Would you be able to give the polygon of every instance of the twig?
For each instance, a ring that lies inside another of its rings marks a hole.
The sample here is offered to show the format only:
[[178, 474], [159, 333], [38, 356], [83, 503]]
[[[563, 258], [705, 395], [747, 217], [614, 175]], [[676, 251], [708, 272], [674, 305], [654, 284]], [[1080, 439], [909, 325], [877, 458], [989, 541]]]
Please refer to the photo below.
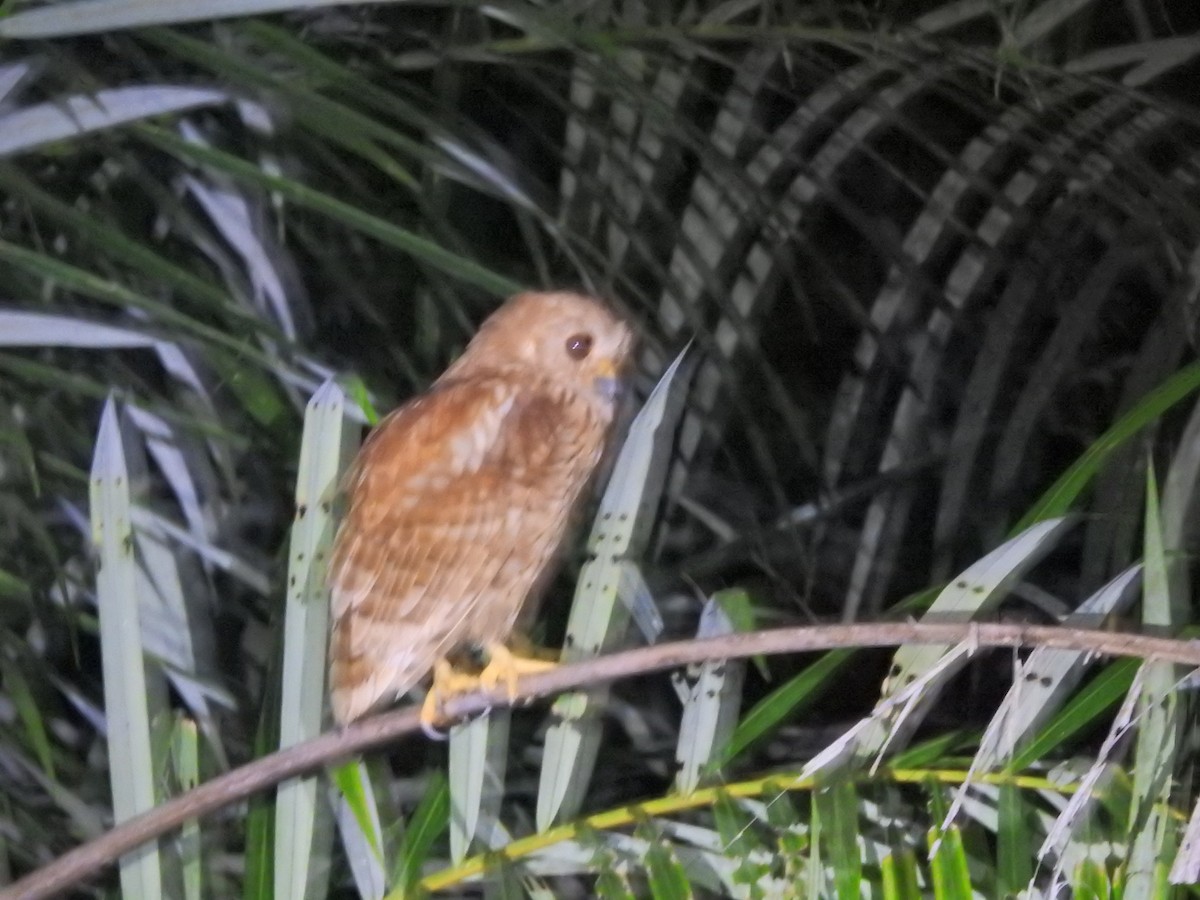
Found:
[[[519, 700], [528, 700], [637, 674], [664, 670], [716, 659], [826, 650], [841, 647], [878, 647], [905, 644], [954, 644], [970, 636], [979, 646], [1010, 647], [1044, 646], [1114, 656], [1137, 657], [1200, 667], [1200, 642], [1130, 633], [1017, 624], [896, 622], [796, 627], [737, 634], [701, 641], [683, 641], [627, 651], [521, 678]], [[0, 891], [0, 900], [38, 900], [65, 890], [141, 845], [182, 825], [185, 821], [211, 813], [294, 776], [301, 775], [414, 732], [419, 726], [417, 710], [409, 708], [385, 713], [250, 762], [123, 823]], [[451, 718], [460, 718], [510, 703], [502, 692], [468, 694], [448, 701], [444, 712]]]

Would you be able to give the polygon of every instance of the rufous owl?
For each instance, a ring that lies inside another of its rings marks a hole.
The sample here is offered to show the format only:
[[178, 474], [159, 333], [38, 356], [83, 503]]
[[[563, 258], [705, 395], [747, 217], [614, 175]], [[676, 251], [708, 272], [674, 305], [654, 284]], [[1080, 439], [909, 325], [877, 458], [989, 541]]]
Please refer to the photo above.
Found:
[[335, 539], [328, 579], [332, 590], [331, 701], [334, 718], [343, 725], [412, 690], [433, 672], [434, 682], [421, 717], [427, 725], [439, 718], [439, 702], [457, 688], [448, 655], [469, 647], [482, 647], [490, 660], [480, 676], [487, 687], [503, 683], [514, 693], [517, 674], [548, 665], [512, 655], [509, 638], [535, 607], [578, 506], [604, 455], [615, 420], [620, 379], [630, 360], [634, 339], [631, 328], [599, 300], [566, 291], [514, 295], [486, 320], [461, 355], [426, 391], [392, 412], [371, 432], [346, 477], [347, 509]]

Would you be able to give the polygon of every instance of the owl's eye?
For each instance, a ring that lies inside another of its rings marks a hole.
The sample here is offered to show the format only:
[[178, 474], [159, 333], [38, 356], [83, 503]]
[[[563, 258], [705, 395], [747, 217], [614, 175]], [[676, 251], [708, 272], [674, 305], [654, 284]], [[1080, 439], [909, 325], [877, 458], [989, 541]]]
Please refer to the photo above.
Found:
[[573, 335], [567, 339], [565, 346], [567, 352], [570, 357], [576, 360], [582, 360], [588, 356], [593, 346], [593, 339], [591, 335], [584, 333], [579, 333]]

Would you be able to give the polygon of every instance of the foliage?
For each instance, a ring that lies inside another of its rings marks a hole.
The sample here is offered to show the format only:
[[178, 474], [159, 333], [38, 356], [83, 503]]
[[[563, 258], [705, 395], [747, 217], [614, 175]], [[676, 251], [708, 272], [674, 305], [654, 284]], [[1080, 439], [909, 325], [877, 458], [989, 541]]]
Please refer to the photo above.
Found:
[[[688, 338], [696, 361], [678, 430], [640, 439], [658, 456], [660, 501], [632, 500], [633, 556], [607, 561], [642, 633], [674, 635], [815, 617], [872, 618], [934, 609], [1059, 617], [1119, 614], [1167, 630], [1188, 625], [1198, 439], [1190, 356], [1200, 257], [1198, 115], [1185, 101], [1200, 49], [1200, 17], [1184, 2], [645, 4], [226, 3], [220, 20], [204, 4], [87, 2], [3, 5], [0, 54], [0, 636], [0, 873], [29, 871], [139, 806], [253, 756], [290, 741], [321, 727], [295, 676], [320, 672], [321, 641], [305, 604], [320, 593], [319, 553], [335, 510], [324, 507], [354, 424], [428, 384], [498, 298], [518, 285], [581, 285], [621, 304], [644, 334], [641, 398]], [[123, 893], [267, 897], [285, 876], [311, 894], [458, 889], [485, 871], [497, 891], [655, 896], [998, 895], [1070, 884], [1078, 895], [1161, 896], [1193, 795], [1182, 672], [1037, 652], [1017, 671], [957, 646], [947, 656], [901, 653], [871, 714], [887, 662], [867, 652], [703, 670], [561, 699], [554, 710], [521, 711], [461, 765], [504, 764], [500, 790], [451, 841], [456, 783], [440, 747], [416, 741], [338, 773], [343, 800], [324, 781], [285, 787], [296, 857], [271, 852], [291, 839], [266, 803], [197, 825], [122, 869]], [[142, 669], [138, 652], [114, 647], [106, 598], [127, 602], [137, 595], [147, 706], [131, 716], [113, 682]], [[134, 757], [120, 737], [141, 716], [155, 778], [113, 798]], [[553, 590], [541, 640], [556, 645], [569, 628], [566, 599], [591, 544]], [[322, 385], [323, 421], [320, 465], [300, 454], [306, 405]], [[634, 639], [618, 614], [596, 646]], [[545, 764], [570, 794], [547, 803]], [[1177, 873], [1197, 880], [1187, 852]]]

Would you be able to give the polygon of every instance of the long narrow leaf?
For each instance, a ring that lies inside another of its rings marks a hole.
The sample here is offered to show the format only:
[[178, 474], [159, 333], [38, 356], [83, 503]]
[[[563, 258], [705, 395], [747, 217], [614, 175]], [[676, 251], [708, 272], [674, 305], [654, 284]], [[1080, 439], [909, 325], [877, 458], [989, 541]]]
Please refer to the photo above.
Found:
[[209, 165], [239, 181], [260, 186], [280, 194], [298, 204], [316, 211], [411, 255], [427, 265], [452, 277], [500, 295], [515, 293], [521, 286], [472, 260], [454, 253], [423, 237], [292, 179], [267, 173], [234, 155], [188, 141], [160, 128], [140, 125], [137, 132], [150, 143], [185, 159]]
[[[345, 398], [335, 383], [329, 381], [313, 395], [306, 412], [295, 498], [296, 507], [289, 557], [280, 704], [280, 747], [288, 747], [321, 733], [325, 685], [328, 603], [325, 585], [325, 568], [334, 530], [333, 505], [340, 473], [351, 452], [352, 434], [344, 415]], [[275, 840], [275, 885], [279, 896], [304, 897], [309, 879], [309, 862], [320, 827], [316, 776], [288, 780], [279, 786], [276, 809]]]
[[[93, 542], [98, 557], [97, 594], [114, 819], [119, 823], [155, 806], [154, 780], [156, 769], [152, 755], [146, 677], [139, 623], [137, 566], [134, 557], [129, 471], [117, 404], [110, 398], [102, 414], [91, 473], [90, 493]], [[120, 870], [124, 900], [148, 900], [162, 895], [162, 874], [157, 844], [122, 856]]]
[[[1167, 893], [1166, 875], [1176, 849], [1176, 821], [1168, 814], [1177, 758], [1180, 752], [1184, 725], [1182, 700], [1177, 689], [1181, 673], [1177, 665], [1148, 659], [1144, 664], [1137, 710], [1137, 736], [1132, 763], [1132, 800], [1127, 827], [1130, 840], [1125, 897], [1160, 897]], [[1145, 545], [1145, 570], [1142, 613], [1143, 623], [1149, 627], [1175, 627], [1179, 625], [1170, 593], [1168, 567], [1164, 551], [1162, 526], [1154, 468], [1149, 466], [1147, 476], [1144, 541]]]
[[[0, 158], [57, 141], [81, 136], [91, 132], [165, 114], [219, 104], [230, 99], [224, 91], [181, 86], [159, 85], [99, 90], [92, 94], [71, 96], [0, 115]], [[0, 35], [7, 23], [0, 19]]]
[[[645, 549], [654, 510], [661, 493], [671, 434], [682, 403], [682, 390], [674, 390], [687, 350], [682, 351], [670, 365], [632, 424], [615, 464], [587, 545], [591, 557], [581, 570], [568, 623], [562, 662], [572, 662], [596, 656], [622, 639], [631, 613], [618, 597], [623, 569]], [[593, 769], [601, 735], [601, 722], [596, 718], [607, 697], [607, 689], [563, 694], [552, 707], [556, 720], [548, 731], [539, 783], [536, 819], [539, 830], [545, 830], [560, 817], [572, 815], [579, 809]]]
[[[677, 687], [684, 705], [676, 751], [676, 759], [680, 766], [675, 780], [677, 789], [682, 795], [692, 792], [697, 786], [716, 749], [727, 742], [736, 724], [745, 673], [745, 660], [711, 660], [699, 666], [694, 681], [678, 675]], [[705, 604], [696, 637], [701, 639], [733, 633], [734, 626], [723, 609], [719, 597], [713, 597]]]
[[359, 759], [334, 768], [330, 794], [343, 847], [360, 897], [364, 900], [377, 900], [383, 896], [386, 889], [382, 841], [382, 828], [374, 790], [365, 761]]
[[[953, 615], [968, 619], [983, 614], [1001, 601], [1015, 581], [1055, 546], [1072, 522], [1068, 517], [1037, 523], [966, 569], [945, 588], [924, 616]], [[952, 664], [946, 665], [947, 646], [902, 646], [894, 656], [890, 674], [883, 688], [885, 698], [901, 692], [923, 680], [939, 669], [935, 683], [928, 685], [920, 698], [902, 707], [903, 715], [893, 709], [868, 721], [854, 740], [846, 746], [860, 759], [875, 757], [887, 747], [902, 746], [921, 720], [923, 713], [937, 696], [940, 686], [967, 662], [968, 656], [962, 653]]]
[[397, 856], [393, 879], [399, 898], [416, 894], [422, 866], [436, 840], [448, 827], [450, 810], [448, 781], [439, 770], [429, 774], [425, 787], [425, 793], [409, 821]]
[[449, 741], [450, 827], [451, 858], [457, 863], [465, 857], [483, 822], [497, 819], [503, 797], [507, 760], [508, 739], [511, 714], [506, 710], [495, 710], [452, 727]]
[[[71, 0], [25, 10], [0, 20], [0, 36], [8, 38], [42, 38], [84, 34], [161, 24], [206, 21], [223, 18], [292, 11], [299, 5], [295, 0], [209, 0], [202, 4], [184, 0]], [[304, 7], [346, 5], [352, 0], [304, 0]]]
[[[176, 720], [171, 749], [172, 765], [180, 792], [185, 792], [197, 786], [199, 782], [198, 735], [195, 723], [180, 715]], [[182, 826], [179, 838], [179, 852], [183, 878], [183, 900], [202, 900], [203, 869], [202, 850], [199, 822], [193, 818]]]
[[1193, 363], [1173, 375], [1150, 392], [1088, 447], [1087, 451], [1046, 491], [1038, 501], [1013, 528], [1012, 534], [1021, 533], [1035, 523], [1051, 517], [1066, 515], [1075, 500], [1091, 481], [1112, 452], [1175, 405], [1200, 388], [1200, 363]]

